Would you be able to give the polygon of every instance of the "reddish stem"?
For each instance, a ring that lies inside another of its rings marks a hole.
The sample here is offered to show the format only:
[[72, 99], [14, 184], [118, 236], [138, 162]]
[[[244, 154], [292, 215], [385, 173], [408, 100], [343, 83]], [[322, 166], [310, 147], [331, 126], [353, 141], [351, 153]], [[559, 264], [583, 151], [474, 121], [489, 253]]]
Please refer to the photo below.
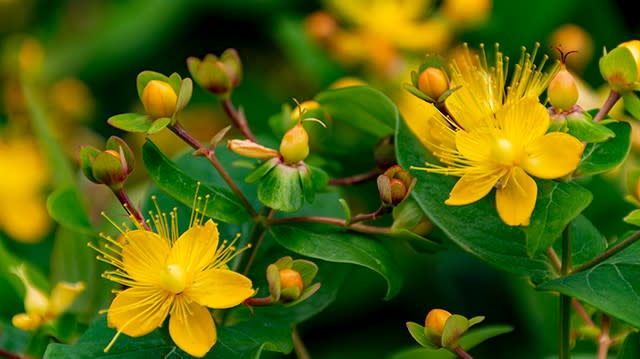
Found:
[[353, 217], [352, 218], [348, 225], [352, 225], [356, 223], [366, 221], [375, 220], [379, 217], [391, 211], [391, 207], [388, 207], [380, 206], [377, 210], [371, 213], [363, 214], [359, 214]]
[[595, 327], [594, 323], [582, 305], [576, 298], [572, 298], [572, 304], [574, 308], [578, 314], [585, 323], [586, 325], [591, 327]]
[[119, 189], [113, 191], [113, 192], [126, 211], [146, 230], [151, 231], [150, 227], [149, 227], [144, 218], [133, 204], [130, 199], [123, 187]]
[[466, 359], [473, 359], [473, 357], [465, 351], [464, 350], [461, 346], [459, 346], [454, 349], [455, 354], [457, 354], [459, 358]]
[[377, 167], [364, 173], [351, 176], [343, 178], [339, 178], [329, 179], [329, 185], [350, 185], [362, 183], [366, 182], [375, 178], [379, 175], [383, 173], [383, 171]]
[[601, 327], [601, 331], [598, 337], [598, 350], [597, 359], [606, 359], [608, 355], [609, 348], [613, 341], [609, 336], [610, 322], [610, 318], [607, 314], [603, 314]]
[[389, 235], [392, 233], [391, 229], [387, 227], [380, 227], [361, 224], [355, 224], [349, 225], [345, 220], [337, 218], [314, 216], [302, 216], [300, 217], [290, 217], [270, 220], [270, 224], [275, 224], [290, 223], [301, 222], [320, 223], [338, 226], [364, 233]]
[[23, 356], [5, 350], [0, 348], [0, 357], [11, 359], [23, 359]]
[[620, 93], [614, 90], [611, 90], [605, 102], [594, 117], [593, 120], [595, 122], [600, 122], [605, 117], [620, 98], [621, 97]]
[[254, 142], [257, 142], [255, 137], [251, 131], [249, 127], [243, 112], [236, 110], [229, 96], [226, 96], [222, 101], [222, 105], [225, 112], [230, 119], [233, 125], [239, 129], [244, 136], [246, 138]]
[[243, 304], [246, 304], [250, 306], [264, 306], [269, 305], [273, 302], [273, 298], [269, 297], [265, 297], [255, 298], [256, 297], [246, 299]]

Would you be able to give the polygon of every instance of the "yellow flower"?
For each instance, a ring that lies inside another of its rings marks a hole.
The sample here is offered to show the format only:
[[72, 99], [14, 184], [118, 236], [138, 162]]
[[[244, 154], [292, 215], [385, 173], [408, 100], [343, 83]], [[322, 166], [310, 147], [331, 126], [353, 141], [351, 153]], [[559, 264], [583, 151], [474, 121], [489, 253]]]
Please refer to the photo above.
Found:
[[49, 298], [39, 289], [30, 282], [26, 274], [24, 266], [20, 266], [11, 270], [14, 274], [20, 278], [26, 290], [24, 303], [25, 307], [25, 313], [20, 313], [13, 316], [12, 323], [15, 327], [29, 331], [34, 330], [46, 323], [55, 319], [67, 310], [76, 298], [85, 288], [84, 282], [69, 283], [65, 282], [58, 283], [51, 293]]
[[535, 57], [524, 52], [520, 61], [517, 65], [510, 85], [504, 91], [507, 66], [500, 52], [496, 50], [495, 66], [489, 67], [482, 48], [482, 56], [473, 57], [468, 53], [451, 64], [452, 87], [461, 86], [445, 101], [450, 118], [437, 111], [432, 117], [435, 126], [450, 140], [437, 143], [430, 143], [426, 146], [439, 158], [443, 165], [427, 163], [426, 171], [460, 177], [445, 203], [449, 205], [465, 205], [478, 201], [496, 187], [496, 205], [499, 216], [508, 226], [528, 225], [537, 199], [537, 184], [531, 176], [543, 179], [555, 179], [569, 174], [574, 171], [580, 160], [584, 146], [579, 140], [565, 133], [547, 133], [550, 121], [547, 109], [539, 102], [538, 97], [546, 87], [557, 68], [548, 73], [541, 72], [546, 56], [538, 67], [533, 64]]
[[211, 219], [203, 223], [204, 216], [197, 211], [192, 216], [188, 231], [178, 235], [177, 213], [174, 208], [167, 221], [167, 214], [158, 212], [154, 217], [155, 231], [147, 231], [142, 229], [122, 230], [119, 240], [104, 236], [107, 242], [103, 249], [93, 248], [101, 253], [100, 259], [113, 265], [115, 269], [104, 273], [103, 277], [128, 287], [117, 293], [107, 312], [108, 326], [117, 328], [117, 332], [104, 351], [109, 350], [121, 333], [134, 337], [145, 335], [160, 327], [169, 314], [169, 333], [177, 346], [192, 356], [203, 357], [217, 341], [215, 324], [208, 308], [224, 309], [239, 305], [255, 293], [250, 279], [229, 269], [226, 264], [235, 256], [233, 244], [219, 243], [217, 226]]

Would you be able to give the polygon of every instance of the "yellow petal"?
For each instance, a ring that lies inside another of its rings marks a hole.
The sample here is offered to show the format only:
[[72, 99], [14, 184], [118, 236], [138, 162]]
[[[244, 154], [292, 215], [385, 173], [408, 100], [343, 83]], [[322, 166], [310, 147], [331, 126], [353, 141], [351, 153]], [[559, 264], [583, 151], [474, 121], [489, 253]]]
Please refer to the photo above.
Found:
[[109, 327], [115, 327], [120, 332], [133, 337], [141, 336], [149, 333], [161, 325], [166, 317], [173, 301], [173, 296], [162, 290], [154, 288], [149, 288], [133, 287], [118, 293], [108, 309], [107, 320]]
[[160, 275], [166, 264], [166, 259], [169, 253], [170, 249], [168, 242], [157, 234], [146, 230], [135, 230], [126, 232], [119, 241], [124, 241], [122, 253], [122, 259], [126, 272], [136, 281], [147, 284], [157, 285], [160, 281]]
[[233, 307], [243, 302], [254, 294], [251, 280], [243, 275], [226, 269], [210, 269], [199, 273], [193, 284], [185, 290], [185, 295], [191, 298], [197, 302], [208, 307], [220, 309]]
[[54, 315], [57, 315], [66, 311], [76, 298], [85, 288], [85, 284], [83, 282], [69, 283], [65, 282], [61, 282], [56, 285], [52, 291], [50, 299], [49, 308], [49, 312]]
[[212, 220], [208, 220], [204, 225], [195, 225], [190, 228], [177, 239], [172, 248], [167, 263], [179, 264], [190, 276], [201, 271], [215, 259], [219, 235], [216, 224]]
[[467, 131], [461, 130], [457, 131], [455, 136], [456, 148], [461, 155], [470, 160], [487, 164], [492, 160], [492, 151], [497, 135], [496, 131], [490, 128], [480, 128], [473, 131]]
[[503, 222], [511, 226], [516, 226], [518, 225], [527, 226], [534, 208], [537, 196], [537, 186], [534, 180], [521, 168], [515, 166], [507, 176], [502, 186], [496, 192], [496, 204], [498, 213]]
[[12, 316], [12, 324], [17, 328], [27, 331], [36, 330], [44, 321], [43, 317], [35, 315], [30, 315], [26, 313], [20, 313]]
[[184, 351], [192, 356], [199, 357], [203, 357], [211, 348], [215, 343], [217, 339], [217, 335], [214, 322], [207, 308], [195, 302], [188, 303], [182, 296], [178, 296], [175, 303], [175, 307], [170, 317], [169, 326], [169, 330], [171, 337], [177, 346]]
[[548, 110], [538, 102], [537, 98], [527, 97], [512, 103], [505, 106], [496, 113], [497, 124], [501, 127], [506, 138], [516, 145], [521, 146], [526, 146], [536, 139], [545, 134], [548, 129], [550, 120]]
[[564, 176], [574, 171], [579, 163], [585, 146], [577, 139], [569, 134], [557, 132], [552, 132], [536, 139], [526, 150], [528, 154], [522, 166], [527, 172], [536, 177], [546, 179], [552, 179]]
[[448, 205], [464, 205], [476, 202], [488, 194], [502, 175], [502, 171], [496, 171], [498, 172], [489, 173], [485, 176], [480, 176], [468, 174], [461, 177], [450, 192], [449, 197], [444, 203]]

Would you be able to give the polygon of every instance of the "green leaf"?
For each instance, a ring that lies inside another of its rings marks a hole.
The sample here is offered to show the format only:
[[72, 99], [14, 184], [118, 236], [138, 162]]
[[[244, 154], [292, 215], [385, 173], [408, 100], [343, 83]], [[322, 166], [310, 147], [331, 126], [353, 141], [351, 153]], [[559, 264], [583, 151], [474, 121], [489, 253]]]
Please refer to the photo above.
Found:
[[633, 92], [629, 91], [622, 94], [625, 108], [635, 119], [640, 120], [640, 98]]
[[574, 183], [569, 183], [546, 181], [538, 181], [538, 197], [529, 227], [522, 228], [525, 234], [528, 254], [533, 257], [547, 250], [562, 233], [565, 227], [589, 205], [593, 196], [589, 191]]
[[446, 322], [443, 329], [442, 336], [442, 346], [447, 348], [454, 349], [458, 346], [460, 337], [463, 333], [467, 331], [469, 327], [469, 322], [465, 317], [460, 315], [454, 314], [449, 317]]
[[573, 274], [540, 284], [538, 290], [555, 291], [574, 297], [591, 305], [613, 316], [638, 328], [640, 327], [640, 313], [637, 309], [640, 305], [640, 242], [636, 242], [620, 252], [606, 260], [587, 270]]
[[322, 109], [328, 112], [334, 121], [343, 122], [360, 130], [378, 137], [382, 137], [393, 134], [396, 118], [398, 114], [396, 107], [390, 99], [380, 91], [368, 86], [352, 86], [354, 87], [341, 88], [322, 92], [314, 98], [321, 105]]
[[[568, 228], [569, 234], [571, 237], [572, 253], [572, 261], [574, 265], [579, 265], [588, 261], [604, 251], [607, 247], [607, 240], [589, 220], [584, 215], [578, 215], [570, 224]], [[558, 254], [561, 255], [560, 242], [557, 243], [558, 249]]]
[[616, 359], [635, 359], [640, 358], [640, 333], [636, 332], [631, 332], [626, 337], [622, 347], [617, 355]]
[[325, 226], [283, 225], [273, 225], [270, 231], [274, 239], [285, 248], [299, 254], [331, 262], [346, 263], [354, 264], [368, 268], [380, 274], [387, 282], [387, 291], [385, 299], [390, 299], [398, 293], [402, 284], [402, 277], [395, 261], [387, 249], [376, 240], [359, 234], [338, 230]]
[[592, 122], [592, 117], [587, 113], [577, 113], [569, 115], [566, 119], [566, 125], [568, 129], [568, 133], [581, 141], [589, 143], [596, 143], [603, 142], [611, 138], [615, 137], [615, 133], [610, 129], [601, 123]]
[[189, 102], [192, 96], [193, 88], [193, 83], [190, 78], [186, 78], [182, 80], [178, 95], [176, 106], [176, 113], [179, 112], [185, 108]]
[[[457, 177], [434, 174], [415, 170], [411, 173], [417, 180], [412, 196], [427, 215], [454, 242], [464, 250], [497, 267], [508, 272], [529, 276], [535, 281], [539, 281], [550, 275], [548, 263], [544, 257], [530, 258], [527, 252], [524, 234], [518, 227], [510, 227], [505, 225], [498, 216], [493, 201], [493, 195], [489, 195], [474, 204], [462, 206], [446, 206], [444, 202], [456, 181]], [[400, 117], [395, 142], [399, 164], [404, 168], [408, 168], [412, 166], [421, 166], [430, 155], [407, 126]]]
[[154, 120], [153, 122], [146, 132], [148, 134], [153, 134], [158, 132], [162, 130], [171, 123], [172, 119], [168, 117], [165, 117]]
[[616, 136], [604, 142], [589, 144], [585, 147], [581, 162], [575, 173], [582, 176], [589, 176], [609, 171], [620, 165], [626, 158], [630, 150], [631, 140], [631, 128], [628, 122], [612, 122], [604, 125], [614, 132]]
[[625, 222], [631, 224], [635, 226], [639, 226], [640, 228], [640, 209], [635, 209], [627, 215], [624, 219]]
[[273, 167], [261, 180], [258, 189], [258, 199], [265, 205], [277, 210], [285, 212], [293, 212], [298, 210], [302, 207], [304, 199], [304, 195], [299, 172], [297, 168], [282, 164]]
[[[492, 338], [512, 331], [513, 327], [505, 325], [484, 326], [483, 328], [471, 329], [461, 337], [460, 344], [466, 352], [487, 340]], [[412, 348], [403, 350], [391, 355], [389, 359], [454, 359], [458, 356], [443, 348], [436, 349], [420, 348], [419, 349]]]
[[168, 82], [176, 94], [178, 94], [181, 90], [182, 82], [182, 78], [176, 71], [169, 76], [169, 78]]
[[[160, 151], [158, 147], [149, 140], [143, 145], [143, 159], [146, 168], [149, 174], [159, 188], [168, 193], [182, 203], [188, 206], [192, 205], [196, 192], [198, 180], [191, 177], [179, 168], [164, 155]], [[242, 223], [248, 221], [250, 217], [246, 209], [231, 191], [211, 185], [207, 185], [201, 184], [197, 194], [203, 197], [209, 195], [209, 198], [206, 210], [206, 215], [210, 217], [224, 222], [233, 223]]]
[[169, 77], [163, 74], [154, 71], [150, 71], [146, 70], [148, 71], [143, 71], [138, 74], [136, 81], [137, 89], [140, 101], [144, 97], [142, 96], [144, 89], [148, 83], [153, 80], [158, 80], [169, 83]]
[[412, 337], [422, 346], [426, 348], [434, 349], [438, 349], [429, 339], [425, 334], [425, 330], [424, 326], [418, 324], [413, 322], [407, 322], [406, 325], [409, 332]]
[[126, 114], [121, 114], [110, 117], [107, 121], [110, 125], [114, 127], [128, 132], [141, 133], [147, 133], [154, 123], [149, 119], [147, 115], [135, 113], [124, 113]]
[[48, 212], [55, 221], [79, 233], [94, 235], [94, 232], [76, 188], [71, 186], [59, 188], [49, 195], [46, 203]]

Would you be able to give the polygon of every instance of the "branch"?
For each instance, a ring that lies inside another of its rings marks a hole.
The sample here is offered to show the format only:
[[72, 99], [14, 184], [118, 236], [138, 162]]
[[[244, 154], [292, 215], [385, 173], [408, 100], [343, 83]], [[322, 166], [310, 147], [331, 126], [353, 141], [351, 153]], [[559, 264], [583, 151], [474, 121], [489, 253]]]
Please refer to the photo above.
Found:
[[320, 223], [333, 225], [342, 227], [363, 233], [389, 235], [393, 233], [389, 227], [382, 227], [359, 224], [355, 224], [349, 225], [345, 220], [337, 218], [314, 216], [302, 216], [300, 217], [290, 217], [271, 220], [269, 223], [271, 224], [294, 223], [299, 222]]
[[257, 142], [255, 137], [251, 131], [246, 120], [243, 110], [237, 111], [231, 101], [229, 95], [222, 100], [222, 105], [225, 112], [230, 119], [233, 125], [239, 129], [244, 136], [246, 138], [254, 142]]

